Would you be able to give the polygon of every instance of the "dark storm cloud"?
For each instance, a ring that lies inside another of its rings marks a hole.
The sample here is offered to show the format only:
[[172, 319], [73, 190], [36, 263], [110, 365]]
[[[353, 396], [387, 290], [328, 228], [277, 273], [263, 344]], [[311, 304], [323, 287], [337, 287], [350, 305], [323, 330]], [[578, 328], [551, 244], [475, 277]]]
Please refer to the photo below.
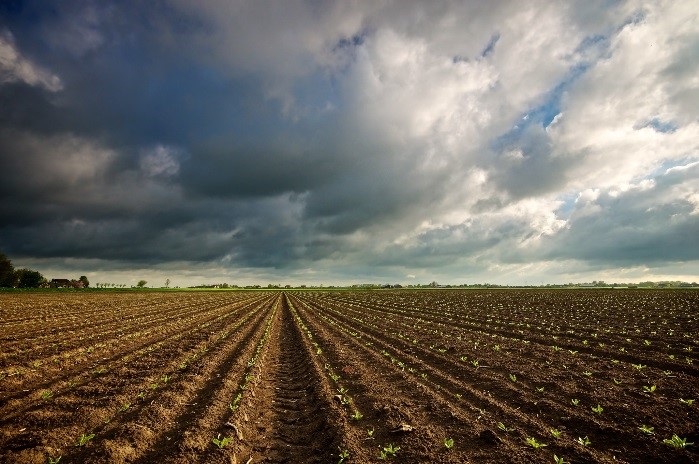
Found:
[[[562, 259], [623, 265], [699, 259], [691, 238], [696, 231], [695, 168], [658, 175], [657, 166], [689, 166], [696, 157], [693, 78], [696, 32], [675, 19], [685, 16], [680, 5], [667, 13], [617, 2], [550, 3], [414, 2], [231, 2], [223, 0], [137, 2], [35, 0], [0, 2], [0, 251], [41, 263], [99, 260], [102, 268], [148, 267], [237, 268], [309, 272], [322, 265], [325, 275], [416, 275], [422, 269], [481, 272], [493, 266]], [[558, 200], [596, 191], [594, 209], [577, 204], [565, 215]], [[664, 51], [650, 57], [633, 47], [648, 41], [664, 42]], [[654, 188], [623, 190], [643, 177], [657, 178]], [[624, 98], [632, 90], [649, 98]], [[621, 101], [610, 112], [608, 101]], [[670, 199], [679, 188], [685, 196]]]
[[507, 192], [514, 198], [521, 198], [534, 197], [554, 191], [565, 185], [568, 180], [567, 173], [576, 161], [568, 157], [556, 156], [552, 151], [552, 144], [543, 126], [539, 124], [528, 124], [523, 128], [518, 128], [499, 138], [494, 147], [498, 153], [496, 157], [491, 158], [496, 163], [492, 171], [492, 179], [497, 185], [499, 190]]
[[618, 265], [641, 263], [673, 262], [699, 259], [699, 249], [696, 245], [696, 238], [699, 234], [699, 211], [696, 194], [699, 189], [699, 163], [695, 162], [684, 167], [671, 169], [651, 182], [646, 182], [625, 192], [618, 193], [601, 192], [597, 198], [586, 200], [581, 198], [573, 211], [567, 228], [557, 235], [542, 241], [543, 254], [552, 258], [571, 258], [594, 262], [611, 263]]

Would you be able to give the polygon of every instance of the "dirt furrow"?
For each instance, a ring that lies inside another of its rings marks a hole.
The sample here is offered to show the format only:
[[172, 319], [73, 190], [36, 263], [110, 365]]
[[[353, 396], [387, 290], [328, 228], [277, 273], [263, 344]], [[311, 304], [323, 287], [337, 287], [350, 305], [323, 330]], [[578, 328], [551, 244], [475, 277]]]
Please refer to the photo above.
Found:
[[[42, 369], [55, 368], [63, 369], [68, 362], [78, 358], [87, 358], [100, 356], [105, 348], [113, 349], [122, 343], [128, 342], [136, 326], [145, 336], [160, 336], [165, 333], [175, 333], [181, 330], [182, 326], [194, 321], [195, 316], [200, 323], [213, 319], [228, 307], [242, 306], [250, 299], [241, 301], [211, 302], [201, 305], [196, 305], [196, 301], [178, 301], [168, 300], [162, 305], [176, 303], [173, 307], [148, 307], [145, 312], [134, 314], [125, 309], [110, 311], [109, 307], [94, 308], [81, 314], [80, 318], [82, 322], [79, 326], [53, 328], [50, 320], [45, 322], [50, 328], [44, 331], [43, 324], [25, 328], [21, 333], [25, 336], [31, 335], [35, 337], [31, 342], [31, 351], [13, 350], [14, 345], [27, 345], [27, 340], [20, 340], [3, 344], [7, 347], [0, 359], [0, 366], [6, 371], [25, 366], [41, 365]], [[18, 364], [16, 358], [21, 360]]]
[[[352, 354], [367, 353], [367, 357], [351, 365], [371, 365], [382, 372], [384, 387], [400, 392], [399, 398], [406, 398], [391, 406], [400, 413], [393, 420], [393, 428], [398, 425], [398, 417], [410, 418], [414, 422], [431, 424], [427, 436], [419, 438], [419, 443], [430, 441], [430, 454], [440, 447], [435, 435], [446, 438], [451, 435], [467, 447], [473, 449], [488, 449], [487, 455], [492, 458], [495, 453], [503, 453], [502, 459], [512, 462], [528, 462], [531, 456], [522, 445], [525, 439], [518, 430], [536, 430], [535, 437], [545, 437], [550, 427], [535, 414], [529, 415], [523, 414], [520, 406], [513, 405], [508, 397], [504, 398], [494, 394], [485, 385], [481, 385], [478, 373], [456, 377], [443, 363], [436, 362], [425, 352], [421, 352], [421, 358], [416, 357], [410, 346], [400, 348], [403, 342], [349, 322], [342, 316], [328, 318], [321, 306], [309, 307], [308, 317], [328, 320], [324, 323], [335, 330], [357, 333], [361, 338], [344, 335], [339, 338], [356, 347], [348, 350]], [[592, 449], [568, 450], [566, 455], [597, 462], [611, 462]], [[506, 423], [511, 430], [505, 433], [498, 429], [498, 423]], [[476, 453], [468, 459], [482, 459], [483, 453]], [[448, 429], [441, 429], [438, 424], [452, 424]], [[444, 462], [453, 462], [454, 456], [448, 456]], [[418, 455], [420, 459], [427, 459], [426, 455]], [[412, 452], [419, 453], [419, 446]]]
[[181, 330], [173, 334], [162, 331], [155, 336], [136, 340], [121, 350], [114, 351], [111, 356], [98, 358], [91, 364], [80, 364], [63, 370], [56, 374], [42, 377], [36, 382], [20, 385], [15, 392], [1, 395], [2, 403], [0, 407], [0, 426], [12, 421], [16, 417], [33, 409], [40, 409], [44, 407], [39, 397], [28, 397], [25, 390], [51, 392], [51, 397], [56, 398], [64, 391], [69, 391], [83, 387], [90, 382], [105, 383], [104, 379], [97, 379], [97, 371], [102, 370], [106, 372], [136, 371], [145, 374], [147, 370], [139, 368], [138, 364], [153, 365], [154, 356], [169, 356], [168, 350], [183, 350], [193, 346], [204, 337], [208, 337], [224, 329], [248, 310], [259, 302], [228, 310], [224, 313], [198, 324], [193, 331]]
[[264, 462], [283, 463], [320, 463], [337, 462], [338, 447], [341, 441], [341, 434], [335, 412], [329, 396], [329, 389], [319, 374], [285, 300], [279, 315], [279, 329], [274, 331], [270, 340], [269, 353], [262, 370], [259, 383], [250, 402], [244, 405], [236, 416], [239, 429], [243, 439], [236, 451], [241, 463], [251, 458], [254, 463]]
[[[44, 453], [65, 455], [62, 462], [127, 462], [154, 442], [170, 414], [187, 406], [188, 393], [196, 394], [197, 390], [192, 384], [207, 378], [211, 366], [216, 365], [216, 360], [226, 356], [231, 363], [241, 355], [237, 347], [249, 341], [264, 319], [264, 310], [254, 309], [247, 317], [230, 319], [221, 333], [190, 348], [177, 341], [153, 358], [141, 357], [141, 363], [106, 373], [104, 378], [97, 378], [89, 385], [78, 386], [64, 395], [49, 401], [45, 409], [39, 408], [23, 415], [20, 420], [8, 424], [1, 430], [10, 436], [3, 446], [9, 453], [0, 455], [0, 463], [4, 457], [14, 462], [36, 462], [36, 456]], [[168, 365], [174, 370], [184, 361], [188, 365], [167, 379], [160, 379], [158, 372]], [[81, 434], [95, 433], [96, 438], [82, 447], [73, 446]], [[239, 329], [229, 330], [240, 324], [244, 324]], [[190, 352], [193, 347], [197, 353]]]

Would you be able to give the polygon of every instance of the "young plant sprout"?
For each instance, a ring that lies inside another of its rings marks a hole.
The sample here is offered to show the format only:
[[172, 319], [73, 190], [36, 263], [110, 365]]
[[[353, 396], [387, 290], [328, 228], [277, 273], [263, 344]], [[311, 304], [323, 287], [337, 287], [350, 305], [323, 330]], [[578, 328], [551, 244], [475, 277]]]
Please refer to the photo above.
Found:
[[647, 435], [653, 435], [654, 433], [654, 427], [643, 425], [637, 428]]
[[507, 433], [512, 431], [515, 429], [506, 427], [502, 422], [498, 422], [497, 427], [502, 431]]
[[348, 450], [343, 450], [339, 448], [340, 449], [339, 458], [340, 458], [337, 464], [342, 464], [344, 463], [346, 459], [350, 457], [350, 454]]
[[385, 460], [390, 457], [395, 457], [400, 449], [400, 447], [389, 444], [389, 445], [382, 447], [380, 454], [380, 459]]
[[683, 449], [688, 446], [694, 445], [693, 441], [688, 443], [686, 438], [680, 438], [677, 434], [673, 434], [673, 436], [669, 439], [663, 439], [663, 443], [678, 449]]
[[95, 433], [92, 433], [88, 435], [84, 434], [81, 434], [81, 436], [78, 441], [77, 446], [83, 446], [89, 441], [95, 437]]
[[587, 436], [583, 437], [578, 437], [575, 441], [583, 446], [587, 446], [591, 444], [591, 442]]
[[542, 443], [538, 442], [535, 438], [531, 437], [527, 438], [526, 438], [525, 442], [529, 445], [533, 447], [534, 449], [538, 449], [549, 445]]
[[232, 437], [228, 437], [220, 438], [222, 434], [218, 434], [217, 437], [212, 439], [212, 443], [216, 445], [219, 449], [225, 448], [232, 440]]

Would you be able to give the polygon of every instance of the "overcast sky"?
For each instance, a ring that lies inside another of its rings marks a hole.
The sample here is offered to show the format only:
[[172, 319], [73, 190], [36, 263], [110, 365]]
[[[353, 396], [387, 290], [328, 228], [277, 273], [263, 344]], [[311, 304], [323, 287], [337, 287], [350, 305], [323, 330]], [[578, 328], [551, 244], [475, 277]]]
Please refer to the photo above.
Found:
[[695, 1], [335, 1], [232, 1], [228, 0], [86, 1], [0, 1], [0, 249], [19, 267], [33, 267], [49, 278], [87, 275], [92, 282], [134, 283], [142, 278], [154, 286], [204, 283], [350, 283], [363, 282], [518, 283], [699, 279], [699, 4]]

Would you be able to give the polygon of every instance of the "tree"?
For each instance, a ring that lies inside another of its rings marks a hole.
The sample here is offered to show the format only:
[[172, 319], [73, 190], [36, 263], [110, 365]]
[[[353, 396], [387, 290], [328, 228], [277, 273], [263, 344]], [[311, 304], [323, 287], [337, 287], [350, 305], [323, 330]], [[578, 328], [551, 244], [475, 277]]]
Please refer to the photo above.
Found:
[[32, 270], [28, 269], [20, 269], [15, 272], [15, 274], [17, 281], [17, 286], [20, 288], [36, 288], [46, 281], [42, 274], [37, 271]]
[[14, 287], [15, 283], [15, 271], [13, 266], [10, 260], [2, 253], [0, 253], [0, 287]]
[[142, 288], [147, 284], [147, 281], [143, 280], [141, 280], [137, 283], [137, 287]]
[[90, 287], [89, 286], [89, 281], [87, 277], [83, 275], [84, 276], [80, 276], [80, 277], [78, 280], [83, 283], [83, 287], [86, 288]]
[[168, 279], [170, 278], [166, 279], [165, 283], [165, 287], [168, 288], [170, 284], [170, 279]]

